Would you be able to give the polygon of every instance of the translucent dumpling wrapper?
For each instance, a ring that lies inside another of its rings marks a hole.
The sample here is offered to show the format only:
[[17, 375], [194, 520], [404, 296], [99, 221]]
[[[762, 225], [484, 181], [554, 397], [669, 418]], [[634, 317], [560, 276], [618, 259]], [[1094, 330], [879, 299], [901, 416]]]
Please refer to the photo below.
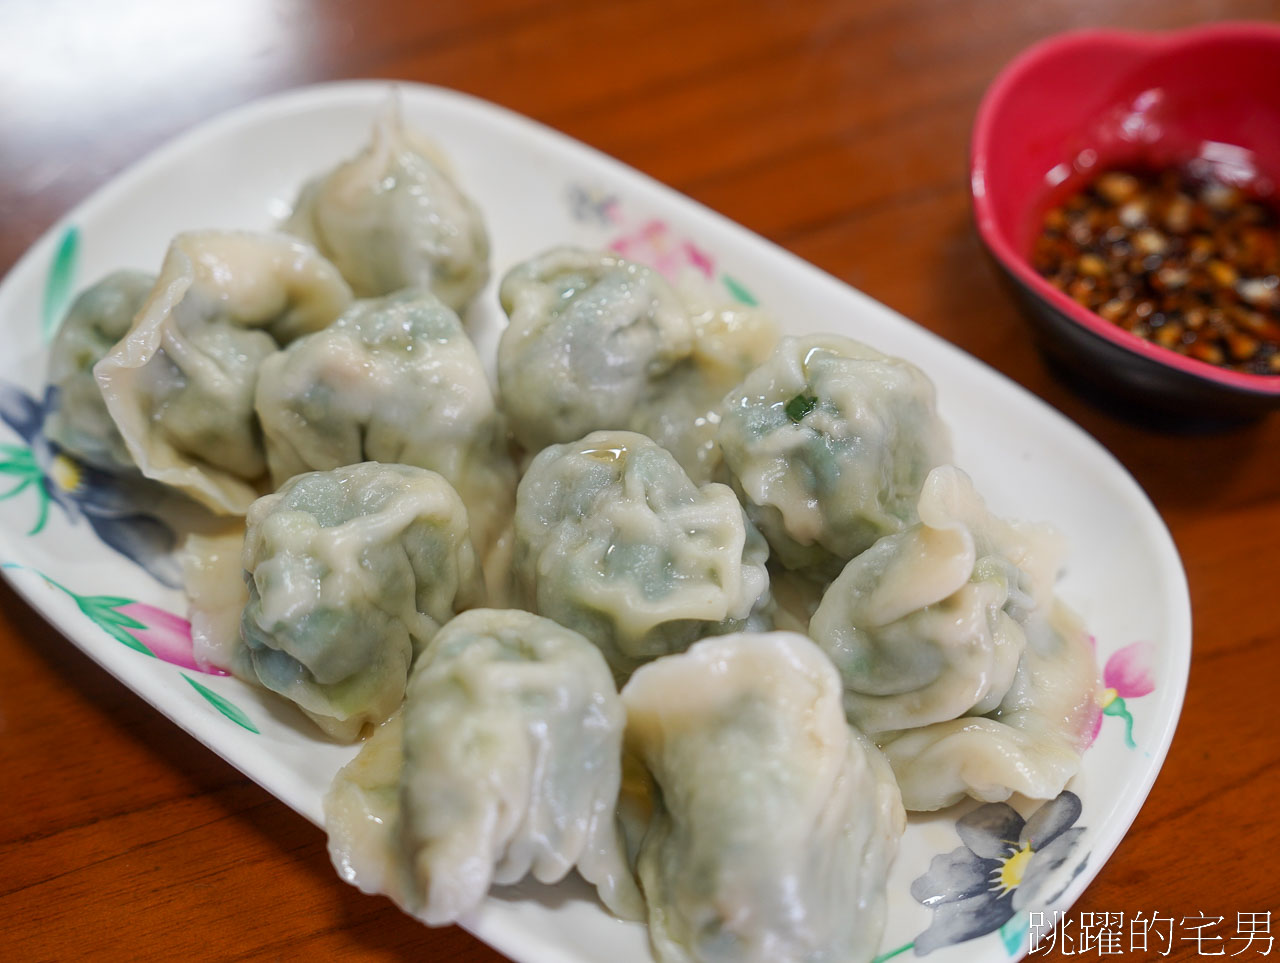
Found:
[[[823, 963], [871, 960], [884, 929], [886, 876], [905, 826], [905, 815], [891, 771], [878, 750], [844, 720], [839, 677], [824, 654], [808, 639], [792, 632], [726, 636], [700, 641], [683, 654], [666, 657], [638, 669], [621, 693], [627, 712], [627, 751], [644, 765], [656, 787], [647, 800], [652, 814], [639, 842], [638, 872], [648, 908], [651, 939], [658, 959], [666, 963]], [[628, 811], [643, 813], [644, 807], [628, 803]]]
[[820, 603], [828, 586], [825, 582], [817, 581], [797, 572], [786, 569], [774, 562], [770, 567], [771, 590], [776, 604], [775, 627], [808, 635], [810, 622]]
[[308, 245], [283, 235], [212, 231], [178, 235], [169, 247], [159, 278], [126, 336], [93, 369], [108, 409], [140, 471], [148, 477], [177, 488], [216, 512], [242, 515], [265, 486], [267, 463], [253, 403], [260, 362], [299, 336], [326, 327], [347, 308], [351, 292], [334, 267]]
[[696, 482], [710, 481], [720, 461], [715, 438], [721, 399], [747, 372], [766, 357], [778, 338], [774, 324], [760, 312], [740, 305], [729, 307], [685, 300], [656, 271], [608, 252], [565, 247], [553, 249], [513, 268], [502, 280], [499, 297], [510, 319], [498, 345], [499, 388], [517, 440], [531, 454], [551, 444], [573, 441], [593, 430], [620, 429], [645, 433], [671, 452]]
[[775, 347], [779, 337], [774, 321], [758, 309], [742, 305], [715, 305], [700, 297], [682, 291], [695, 334], [690, 355], [672, 368], [636, 410], [627, 425], [598, 427], [624, 427], [649, 436], [673, 454], [695, 483], [718, 480], [722, 457], [717, 438], [725, 397], [753, 369], [763, 362]]
[[1026, 627], [1027, 644], [1011, 687], [997, 707], [985, 716], [964, 717], [905, 731], [884, 733], [877, 736], [898, 780], [905, 806], [911, 811], [930, 811], [946, 807], [968, 796], [987, 802], [1003, 801], [1016, 792], [1033, 799], [1054, 799], [1080, 768], [1082, 751], [1088, 746], [1098, 714], [1099, 674], [1089, 633], [1076, 616], [1059, 603], [1053, 601], [1046, 612], [1029, 618]]
[[479, 209], [459, 186], [436, 146], [403, 124], [398, 99], [391, 97], [373, 127], [371, 142], [359, 154], [305, 185], [282, 229], [314, 244], [338, 268], [359, 297], [379, 297], [407, 287], [428, 288], [455, 310], [461, 310], [488, 281], [489, 240]]
[[325, 731], [337, 739], [355, 739], [366, 725], [382, 723], [401, 704], [412, 658], [455, 613], [483, 601], [483, 591], [463, 503], [451, 486], [437, 473], [411, 466], [366, 463], [296, 476], [278, 491], [255, 502], [248, 513], [242, 560], [250, 596], [243, 612], [242, 631], [248, 663], [262, 685], [292, 700]]
[[385, 894], [407, 911], [408, 884], [400, 832], [400, 782], [403, 769], [403, 716], [402, 708], [374, 729], [365, 740], [355, 758], [338, 772], [323, 799], [324, 824], [331, 862], [341, 879], [368, 894]]
[[574, 443], [548, 447], [533, 460], [517, 491], [515, 572], [525, 606], [580, 632], [601, 648], [618, 678], [625, 678], [637, 666], [661, 655], [681, 651], [698, 638], [750, 628], [772, 627], [766, 545], [727, 486], [712, 483], [697, 487], [670, 454], [645, 436], [625, 431], [598, 431]]
[[408, 290], [380, 299], [357, 302], [329, 327], [301, 338], [263, 362], [254, 404], [264, 432], [267, 459], [275, 485], [305, 471], [326, 470], [367, 460], [412, 465], [436, 471], [454, 486], [466, 505], [476, 550], [486, 553], [510, 525], [514, 508], [515, 466], [509, 454], [504, 423], [480, 359], [454, 311], [426, 290]]
[[78, 459], [108, 471], [131, 471], [136, 470], [128, 449], [108, 411], [99, 386], [93, 375], [93, 367], [124, 337], [155, 284], [155, 276], [141, 271], [121, 270], [108, 275], [78, 295], [62, 322], [50, 348], [48, 379], [55, 391], [53, 406], [44, 424], [44, 435]]
[[773, 354], [726, 397], [718, 438], [732, 482], [782, 565], [827, 582], [834, 578], [848, 561], [884, 536], [900, 531], [916, 521], [916, 504], [928, 471], [951, 460], [950, 436], [937, 414], [933, 384], [917, 367], [844, 337], [822, 334], [783, 339]]
[[829, 588], [810, 623], [808, 631], [831, 658], [845, 681], [844, 704], [850, 721], [867, 733], [906, 729], [995, 710], [1009, 690], [1026, 646], [1025, 623], [1049, 611], [1054, 581], [1062, 556], [1061, 541], [1049, 527], [1006, 522], [990, 514], [966, 474], [949, 465], [930, 472], [918, 503], [919, 522], [902, 532], [884, 537], [851, 561]]
[[556, 883], [576, 868], [614, 913], [629, 919], [643, 918], [643, 905], [628, 866], [615, 815], [621, 776], [621, 752], [625, 715], [608, 669], [598, 651], [581, 636], [550, 621], [520, 610], [475, 609], [459, 616], [440, 630], [414, 669], [402, 713], [376, 733], [353, 763], [339, 773], [325, 801], [330, 854], [343, 878], [367, 892], [384, 892], [413, 915], [435, 926], [455, 921], [477, 907], [492, 886], [515, 883], [529, 875], [544, 883]]
[[217, 666], [249, 681], [257, 681], [241, 637], [241, 620], [249, 595], [242, 565], [246, 525], [242, 517], [224, 517], [222, 525], [185, 533], [179, 544], [177, 555], [180, 566], [184, 591], [188, 599], [187, 616], [190, 626], [193, 655], [199, 664]]
[[558, 247], [513, 268], [502, 280], [499, 299], [510, 320], [497, 348], [499, 388], [516, 439], [531, 453], [550, 445], [575, 440], [598, 428], [626, 428], [637, 406], [648, 397], [654, 385], [692, 351], [694, 328], [677, 294], [658, 273], [610, 253]]

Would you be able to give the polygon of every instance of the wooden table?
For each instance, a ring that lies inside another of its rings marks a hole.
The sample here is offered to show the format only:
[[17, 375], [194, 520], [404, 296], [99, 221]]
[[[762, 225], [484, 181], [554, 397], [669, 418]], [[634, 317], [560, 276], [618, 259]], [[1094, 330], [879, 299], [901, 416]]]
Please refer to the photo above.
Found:
[[[1275, 864], [1280, 828], [1270, 809], [1280, 788], [1276, 681], [1280, 676], [1280, 415], [1218, 435], [1181, 437], [1130, 426], [1078, 399], [1048, 374], [973, 232], [966, 187], [966, 142], [978, 98], [999, 67], [1030, 42], [1063, 29], [1091, 25], [1171, 28], [1204, 19], [1280, 17], [1280, 6], [1260, 0], [955, 0], [736, 2], [476, 0], [469, 4], [279, 0], [190, 0], [182, 4], [9, 0], [0, 10], [0, 266], [4, 271], [60, 214], [108, 178], [185, 127], [260, 95], [317, 80], [365, 76], [405, 78], [459, 88], [525, 113], [618, 157], [796, 252], [1000, 369], [1083, 425], [1122, 461], [1145, 487], [1171, 528], [1188, 570], [1195, 617], [1195, 656], [1181, 724], [1165, 767], [1134, 827], [1074, 910], [1224, 915], [1280, 909]], [[99, 669], [0, 584], [0, 944], [7, 959], [499, 959], [459, 929], [431, 931], [335, 880], [320, 833], [174, 726], [156, 724], [154, 710]], [[1172, 958], [1196, 955], [1184, 944]]]

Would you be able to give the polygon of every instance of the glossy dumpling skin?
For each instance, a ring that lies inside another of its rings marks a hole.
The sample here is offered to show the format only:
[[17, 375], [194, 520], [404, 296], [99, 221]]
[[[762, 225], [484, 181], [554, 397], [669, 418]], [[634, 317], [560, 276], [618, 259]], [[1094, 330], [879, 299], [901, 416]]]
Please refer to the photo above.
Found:
[[1048, 612], [1062, 550], [1060, 539], [1048, 527], [1006, 522], [990, 514], [967, 475], [952, 466], [942, 466], [929, 474], [918, 503], [920, 522], [902, 532], [884, 537], [849, 563], [827, 591], [809, 626], [809, 633], [829, 655], [841, 673], [845, 689], [844, 704], [850, 721], [867, 733], [906, 729], [993, 711], [1009, 691], [1026, 645], [1025, 623]]
[[222, 524], [204, 531], [188, 531], [180, 539], [177, 554], [182, 576], [182, 585], [187, 598], [187, 613], [194, 657], [198, 664], [215, 666], [229, 671], [250, 682], [257, 680], [241, 637], [242, 614], [249, 597], [242, 562], [246, 526], [244, 517], [220, 517]]
[[717, 437], [725, 396], [752, 370], [764, 361], [778, 343], [778, 332], [773, 320], [758, 309], [740, 305], [715, 305], [685, 298], [694, 332], [691, 354], [670, 370], [635, 410], [627, 424], [618, 426], [602, 425], [597, 427], [624, 427], [646, 435], [671, 452], [695, 483], [718, 480], [722, 457]]
[[647, 400], [656, 384], [692, 351], [694, 328], [680, 299], [663, 278], [651, 269], [608, 253], [567, 247], [553, 249], [513, 268], [502, 280], [499, 299], [510, 320], [497, 348], [499, 388], [516, 440], [531, 453], [550, 445], [574, 440], [597, 428], [627, 428], [636, 409]]
[[358, 754], [336, 774], [322, 801], [328, 850], [332, 864], [341, 879], [368, 894], [384, 894], [410, 913], [407, 875], [400, 831], [400, 782], [403, 769], [403, 713], [402, 708], [373, 730], [364, 741]]
[[439, 474], [411, 466], [364, 463], [295, 477], [274, 494], [259, 499], [249, 510], [242, 560], [249, 592], [241, 630], [251, 668], [262, 685], [292, 700], [334, 738], [355, 739], [365, 725], [385, 721], [402, 701], [411, 659], [455, 613], [482, 599], [482, 589], [463, 502]]
[[615, 820], [625, 716], [608, 668], [598, 650], [581, 636], [546, 619], [522, 611], [481, 609], [458, 616], [437, 635], [413, 673], [404, 712], [405, 771], [402, 784], [403, 832], [409, 850], [411, 874], [428, 923], [449, 923], [481, 901], [491, 883], [512, 884], [529, 874], [548, 884], [562, 879], [575, 865], [615, 911], [639, 919], [639, 898], [630, 875]]
[[951, 460], [949, 435], [936, 413], [934, 386], [916, 366], [840, 336], [823, 334], [783, 339], [769, 359], [754, 371], [726, 398], [718, 437], [727, 469], [749, 512], [783, 566], [829, 582], [847, 562], [884, 535], [899, 531], [915, 521], [916, 502], [928, 471]]
[[159, 278], [128, 333], [93, 369], [107, 406], [142, 474], [183, 491], [213, 511], [243, 515], [264, 482], [268, 467], [253, 403], [260, 362], [297, 337], [321, 329], [336, 319], [351, 302], [350, 290], [334, 268], [311, 247], [285, 235], [211, 231], [181, 234], [170, 244]]
[[263, 362], [254, 404], [264, 432], [267, 459], [275, 485], [305, 471], [329, 469], [366, 460], [413, 465], [436, 471], [454, 486], [466, 503], [475, 547], [485, 552], [509, 523], [514, 506], [515, 467], [507, 449], [505, 426], [480, 359], [454, 311], [426, 290], [406, 290], [384, 298], [357, 302], [329, 327], [301, 338]]
[[642, 903], [625, 858], [616, 819], [625, 713], [600, 653], [581, 636], [550, 621], [520, 610], [477, 609], [462, 614], [442, 628], [414, 668], [403, 711], [376, 733], [355, 761], [340, 773], [325, 801], [330, 853], [342, 878], [368, 892], [384, 892], [409, 912], [434, 926], [452, 922], [477, 907], [493, 884], [511, 884], [529, 876], [554, 884], [576, 867], [614, 913], [635, 920], [643, 917]]
[[404, 126], [396, 98], [387, 103], [374, 126], [371, 141], [359, 154], [305, 185], [282, 229], [312, 242], [339, 269], [359, 297], [379, 297], [407, 287], [428, 288], [455, 310], [461, 310], [488, 281], [489, 239], [480, 213], [474, 202], [462, 192], [435, 146]]
[[503, 279], [499, 296], [510, 321], [498, 345], [499, 388], [517, 441], [532, 454], [551, 444], [573, 441], [593, 430], [618, 429], [645, 433], [669, 450], [697, 483], [712, 480], [721, 459], [715, 435], [723, 396], [769, 354], [777, 340], [776, 326], [759, 311], [741, 306], [729, 307], [685, 300], [655, 271], [609, 252], [563, 247], [550, 250], [512, 269]]
[[967, 796], [989, 802], [1006, 800], [1015, 792], [1033, 799], [1053, 799], [1078, 771], [1098, 716], [1099, 674], [1089, 633], [1076, 616], [1059, 603], [1051, 602], [1048, 612], [1029, 618], [1026, 627], [1027, 644], [1011, 687], [995, 710], [985, 716], [966, 717], [899, 732], [882, 733], [877, 738], [897, 777], [907, 809], [915, 811], [943, 809]]
[[624, 679], [635, 667], [661, 655], [681, 650], [700, 637], [752, 627], [768, 627], [772, 604], [766, 567], [767, 548], [727, 486], [711, 483], [696, 487], [669, 453], [641, 434], [599, 430], [574, 443], [548, 447], [534, 459], [518, 488], [515, 527], [515, 575], [526, 607], [580, 632], [601, 648], [616, 676]]
[[134, 470], [134, 464], [126, 445], [110, 415], [92, 369], [130, 329], [135, 316], [154, 287], [155, 275], [133, 270], [119, 270], [108, 275], [77, 296], [53, 340], [50, 350], [48, 381], [56, 391], [54, 406], [44, 424], [45, 435], [65, 450], [85, 462], [108, 471]]
[[841, 705], [841, 682], [828, 660], [811, 641], [795, 633], [777, 633], [732, 635], [701, 641], [682, 654], [666, 657], [639, 669], [621, 693], [627, 713], [626, 751], [641, 761], [656, 785], [650, 822], [639, 846], [638, 871], [649, 912], [650, 937], [662, 963], [829, 963], [871, 960], [884, 926], [886, 874], [905, 826], [905, 815], [891, 772], [875, 746], [846, 723]]

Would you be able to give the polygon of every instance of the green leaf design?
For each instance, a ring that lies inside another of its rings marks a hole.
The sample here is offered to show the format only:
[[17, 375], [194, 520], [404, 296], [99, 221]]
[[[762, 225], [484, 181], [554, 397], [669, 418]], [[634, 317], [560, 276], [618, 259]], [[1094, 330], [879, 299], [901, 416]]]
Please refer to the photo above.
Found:
[[96, 614], [92, 615], [99, 624], [111, 624], [122, 628], [143, 629], [148, 628], [145, 624], [131, 617], [115, 611], [107, 611], [100, 614]]
[[39, 533], [45, 525], [48, 519], [51, 499], [42, 483], [35, 485], [39, 496], [39, 509], [36, 521], [32, 528], [27, 532], [28, 536], [33, 536]]
[[146, 629], [145, 625], [132, 617], [118, 611], [118, 607], [134, 604], [135, 600], [123, 597], [103, 596], [81, 596], [71, 592], [62, 585], [57, 586], [72, 597], [82, 612], [111, 637], [125, 646], [154, 658], [155, 654], [127, 629]]
[[95, 620], [101, 629], [117, 641], [129, 648], [151, 657], [156, 658], [155, 654], [148, 647], [119, 625]]
[[[130, 616], [118, 611], [119, 607], [135, 604], [136, 600], [124, 597], [106, 596], [81, 596], [44, 573], [30, 568], [48, 584], [69, 596], [86, 616], [111, 637], [129, 648], [156, 659], [154, 652], [126, 629], [146, 629], [145, 625]], [[26, 567], [15, 563], [5, 563], [2, 567], [22, 569]]]
[[873, 959], [872, 963], [882, 963], [914, 948], [915, 943], [912, 941], [902, 946], [882, 954]]
[[26, 482], [42, 479], [43, 474], [33, 452], [29, 448], [13, 446], [5, 446], [6, 461], [0, 462], [0, 473], [14, 476]]
[[38, 534], [44, 526], [48, 517], [51, 498], [46, 488], [43, 472], [36, 460], [33, 452], [28, 448], [6, 444], [0, 447], [0, 452], [6, 457], [0, 464], [0, 475], [9, 475], [17, 480], [9, 490], [0, 493], [0, 501], [9, 499], [33, 486], [37, 494], [39, 507], [35, 524], [27, 534], [32, 535]]
[[14, 487], [3, 493], [0, 493], [0, 500], [5, 500], [15, 496], [27, 488], [31, 483], [30, 479], [19, 480]]
[[1117, 696], [1103, 710], [1104, 715], [1116, 716], [1121, 718], [1125, 721], [1126, 727], [1125, 740], [1128, 747], [1136, 750], [1136, 743], [1133, 737], [1134, 720], [1128, 710], [1123, 697]]
[[722, 276], [722, 281], [733, 298], [743, 304], [753, 307], [758, 306], [759, 302], [741, 283], [729, 275], [726, 274]]
[[205, 699], [220, 713], [238, 725], [256, 734], [261, 733], [253, 724], [245, 712], [224, 697], [198, 682], [185, 673], [181, 673], [184, 679]]
[[63, 317], [74, 286], [78, 258], [80, 233], [77, 227], [71, 226], [64, 232], [49, 269], [46, 279], [42, 312], [42, 334], [46, 344], [51, 341]]
[[127, 624], [132, 627], [143, 628], [144, 624], [135, 620], [131, 617], [115, 611], [118, 608], [136, 603], [135, 599], [123, 597], [103, 596], [78, 596], [82, 610], [92, 618], [98, 619], [101, 612], [101, 617], [124, 620], [123, 624]]
[[818, 398], [814, 396], [807, 396], [802, 393], [797, 395], [788, 401], [785, 407], [785, 411], [789, 419], [795, 423], [799, 423], [818, 405]]
[[1011, 955], [1018, 953], [1024, 946], [1029, 930], [1029, 915], [1025, 913], [1017, 913], [1002, 925], [999, 932], [1006, 951]]

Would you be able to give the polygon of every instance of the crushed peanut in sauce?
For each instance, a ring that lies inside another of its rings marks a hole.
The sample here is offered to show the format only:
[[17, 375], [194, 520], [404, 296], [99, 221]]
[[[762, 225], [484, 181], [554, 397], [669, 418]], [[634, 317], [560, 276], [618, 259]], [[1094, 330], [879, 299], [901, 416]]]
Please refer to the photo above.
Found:
[[1055, 286], [1108, 321], [1164, 347], [1209, 363], [1249, 373], [1280, 375], [1280, 217], [1276, 209], [1223, 182], [1196, 176], [1181, 168], [1152, 172], [1112, 170], [1100, 175], [1083, 190], [1046, 212], [1033, 252], [1032, 265]]

